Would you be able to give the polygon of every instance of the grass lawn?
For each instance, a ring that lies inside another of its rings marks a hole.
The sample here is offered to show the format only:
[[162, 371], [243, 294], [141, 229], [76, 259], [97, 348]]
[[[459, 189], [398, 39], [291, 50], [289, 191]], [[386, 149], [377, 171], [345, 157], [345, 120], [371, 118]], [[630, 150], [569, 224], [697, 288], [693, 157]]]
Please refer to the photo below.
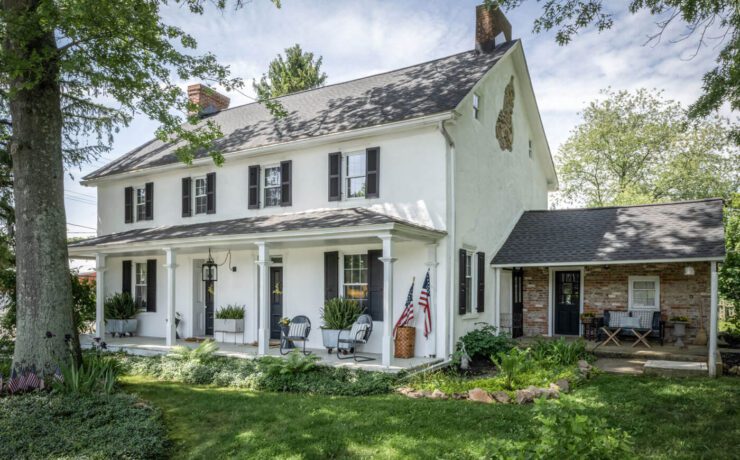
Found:
[[[173, 458], [479, 458], [485, 455], [492, 443], [513, 443], [521, 445], [536, 442], [538, 423], [532, 419], [533, 406], [485, 405], [462, 401], [411, 400], [397, 395], [358, 397], [334, 397], [299, 394], [251, 392], [240, 389], [190, 385], [129, 376], [123, 379], [126, 391], [136, 393], [162, 409], [174, 447]], [[583, 406], [588, 414], [606, 419], [609, 425], [627, 431], [633, 438], [635, 456], [643, 458], [740, 458], [736, 443], [740, 437], [740, 379], [664, 379], [643, 377], [600, 375], [561, 400], [566, 404]]]

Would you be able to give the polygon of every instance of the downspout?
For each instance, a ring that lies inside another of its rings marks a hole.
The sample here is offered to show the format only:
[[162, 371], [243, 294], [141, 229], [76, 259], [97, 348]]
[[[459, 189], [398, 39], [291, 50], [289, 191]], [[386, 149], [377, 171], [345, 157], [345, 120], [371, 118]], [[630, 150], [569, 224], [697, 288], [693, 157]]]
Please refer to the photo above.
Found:
[[446, 142], [446, 199], [447, 203], [446, 210], [447, 230], [448, 234], [447, 255], [447, 274], [445, 282], [445, 287], [447, 294], [449, 310], [448, 327], [448, 339], [446, 343], [447, 348], [443, 356], [448, 357], [454, 352], [454, 321], [455, 317], [454, 296], [452, 286], [452, 280], [454, 277], [455, 259], [454, 254], [456, 238], [455, 164], [455, 143], [446, 129], [444, 120], [438, 123], [438, 128]]

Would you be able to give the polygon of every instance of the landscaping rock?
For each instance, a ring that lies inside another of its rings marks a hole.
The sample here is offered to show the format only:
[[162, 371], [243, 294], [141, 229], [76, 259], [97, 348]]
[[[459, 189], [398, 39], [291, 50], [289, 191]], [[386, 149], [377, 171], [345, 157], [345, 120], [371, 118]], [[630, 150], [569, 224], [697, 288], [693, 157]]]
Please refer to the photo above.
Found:
[[507, 392], [503, 391], [497, 391], [493, 393], [492, 392], [492, 396], [496, 402], [504, 404], [507, 404], [511, 402], [511, 398]]
[[565, 393], [569, 392], [570, 388], [569, 380], [565, 379], [561, 379], [555, 382], [555, 383], [561, 392]]
[[414, 389], [410, 387], [405, 386], [396, 389], [396, 392], [403, 395], [408, 396], [408, 394], [414, 391]]
[[430, 399], [447, 399], [448, 397], [445, 393], [438, 389], [435, 389], [429, 396]]
[[468, 399], [478, 402], [489, 403], [493, 403], [494, 399], [484, 390], [479, 388], [476, 388], [468, 391]]
[[518, 404], [524, 404], [531, 403], [535, 400], [538, 395], [536, 387], [530, 387], [526, 389], [517, 390], [515, 399]]
[[406, 395], [407, 396], [414, 399], [419, 399], [425, 397], [430, 393], [426, 391], [413, 390], [415, 391], [408, 392]]
[[464, 393], [454, 393], [450, 396], [455, 400], [463, 400], [468, 398], [468, 395]]

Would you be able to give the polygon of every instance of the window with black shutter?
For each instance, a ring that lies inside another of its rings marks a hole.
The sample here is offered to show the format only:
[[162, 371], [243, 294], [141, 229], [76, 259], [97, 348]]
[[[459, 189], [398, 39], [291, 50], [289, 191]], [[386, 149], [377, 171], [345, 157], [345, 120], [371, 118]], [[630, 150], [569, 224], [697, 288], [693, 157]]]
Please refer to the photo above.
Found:
[[125, 223], [133, 223], [134, 219], [133, 208], [133, 196], [134, 194], [133, 187], [126, 187], [124, 190], [124, 205]]
[[380, 147], [375, 147], [366, 149], [366, 192], [365, 194], [366, 198], [379, 198], [379, 157]]
[[146, 281], [146, 311], [151, 312], [156, 312], [156, 293], [157, 289], [156, 285], [157, 279], [157, 262], [154, 258], [150, 260], [147, 260]]
[[342, 158], [341, 152], [329, 153], [328, 170], [328, 201], [341, 201], [341, 194], [342, 182], [341, 180]]
[[333, 299], [339, 296], [339, 253], [335, 251], [324, 253], [324, 276], [325, 300]]
[[182, 178], [182, 217], [192, 217], [192, 197], [191, 193], [192, 189], [192, 180], [189, 176], [185, 178]]
[[260, 166], [256, 165], [248, 167], [248, 209], [259, 209], [260, 205], [259, 196], [260, 198], [260, 190], [259, 192], [260, 184]]
[[207, 214], [216, 214], [216, 176], [215, 172], [206, 174], [206, 178]]
[[132, 294], [132, 260], [122, 260], [122, 283], [121, 292], [126, 293], [130, 295]]
[[292, 206], [292, 160], [280, 162], [281, 182], [281, 189], [280, 206]]
[[154, 195], [153, 188], [153, 184], [154, 183], [150, 182], [145, 184], [145, 220], [153, 220], [153, 199]]
[[478, 252], [477, 255], [477, 309], [478, 312], [484, 312], [485, 304], [485, 254], [482, 252]]
[[468, 252], [464, 249], [460, 249], [459, 254], [459, 277], [458, 294], [459, 314], [466, 314], [468, 307], [467, 299], [468, 297], [468, 275], [467, 271], [468, 265]]
[[374, 321], [383, 321], [384, 317], [383, 298], [383, 288], [384, 264], [380, 259], [382, 256], [382, 250], [371, 250], [367, 252], [368, 274], [368, 290], [367, 313], [371, 316]]

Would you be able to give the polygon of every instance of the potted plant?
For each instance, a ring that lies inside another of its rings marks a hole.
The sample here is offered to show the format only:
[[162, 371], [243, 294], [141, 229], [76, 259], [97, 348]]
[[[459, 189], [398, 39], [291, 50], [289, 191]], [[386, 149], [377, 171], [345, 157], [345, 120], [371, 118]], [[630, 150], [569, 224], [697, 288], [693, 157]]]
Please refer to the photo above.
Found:
[[114, 336], [121, 335], [130, 335], [136, 332], [138, 321], [136, 317], [138, 310], [134, 301], [130, 294], [125, 292], [114, 294], [107, 299], [104, 304], [104, 311], [105, 315], [107, 332]]
[[322, 334], [323, 344], [330, 354], [334, 348], [337, 348], [339, 331], [349, 329], [359, 316], [363, 313], [363, 309], [356, 301], [343, 298], [334, 298], [327, 301], [321, 311], [321, 316], [323, 323], [321, 328]]
[[215, 314], [214, 325], [214, 332], [237, 333], [242, 333], [244, 330], [244, 306], [232, 304], [230, 304], [225, 307], [221, 307]]
[[589, 324], [594, 320], [595, 316], [596, 315], [592, 312], [585, 312], [580, 315], [580, 319], [583, 324]]
[[682, 349], [685, 345], [682, 339], [686, 334], [686, 327], [689, 322], [689, 317], [677, 315], [670, 318], [670, 322], [673, 327], [673, 334], [676, 339], [675, 346]]

